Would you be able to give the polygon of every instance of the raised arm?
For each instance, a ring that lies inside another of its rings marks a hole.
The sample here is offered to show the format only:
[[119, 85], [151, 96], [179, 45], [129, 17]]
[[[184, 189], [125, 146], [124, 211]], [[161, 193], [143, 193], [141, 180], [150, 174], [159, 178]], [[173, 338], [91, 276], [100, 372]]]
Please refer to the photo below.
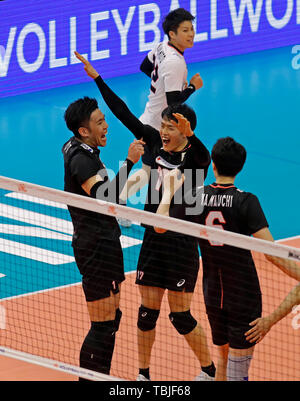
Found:
[[84, 64], [84, 70], [86, 71], [87, 75], [94, 79], [96, 84], [98, 87], [103, 98], [107, 105], [115, 116], [130, 130], [137, 139], [143, 139], [147, 144], [151, 146], [152, 142], [159, 137], [159, 132], [153, 128], [147, 125], [144, 125], [129, 109], [123, 100], [116, 95], [108, 85], [104, 82], [102, 78], [92, 65], [82, 56], [77, 52], [75, 52], [76, 57]]

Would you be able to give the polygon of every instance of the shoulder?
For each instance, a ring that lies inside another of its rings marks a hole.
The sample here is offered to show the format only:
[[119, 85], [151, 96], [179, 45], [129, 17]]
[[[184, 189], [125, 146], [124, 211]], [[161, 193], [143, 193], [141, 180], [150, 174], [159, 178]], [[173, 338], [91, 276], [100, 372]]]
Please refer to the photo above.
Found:
[[75, 138], [73, 137], [64, 145], [62, 150], [63, 152], [65, 161], [69, 163], [70, 164], [79, 163], [81, 164], [85, 162], [85, 160], [94, 160], [99, 159], [98, 155], [98, 151], [95, 149], [86, 144], [82, 143]]
[[184, 56], [182, 56], [174, 50], [172, 53], [168, 54], [166, 58], [164, 60], [163, 64], [168, 66], [172, 65], [183, 68], [186, 68], [186, 63], [183, 57]]
[[258, 197], [254, 194], [250, 192], [246, 191], [243, 190], [237, 187], [235, 189], [237, 195], [241, 200], [242, 201], [248, 203], [259, 203]]
[[161, 52], [164, 56], [164, 60], [163, 58], [164, 63], [175, 63], [179, 65], [182, 65], [186, 66], [186, 63], [183, 55], [176, 50], [176, 49], [171, 46], [168, 45], [168, 43], [164, 42], [160, 44], [163, 46], [157, 48], [158, 55]]
[[236, 188], [236, 192], [235, 201], [236, 206], [240, 211], [241, 215], [247, 216], [251, 216], [252, 219], [258, 219], [261, 214], [262, 216], [263, 212], [262, 207], [260, 202], [257, 196], [253, 193], [241, 190], [238, 188]]

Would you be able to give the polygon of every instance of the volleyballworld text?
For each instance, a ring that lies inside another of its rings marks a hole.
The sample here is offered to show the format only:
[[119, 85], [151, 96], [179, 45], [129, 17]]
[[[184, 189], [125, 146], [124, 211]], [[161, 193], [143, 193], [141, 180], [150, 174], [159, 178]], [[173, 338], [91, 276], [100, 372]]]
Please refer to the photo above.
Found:
[[153, 46], [164, 38], [161, 26], [162, 19], [172, 8], [183, 7], [189, 10], [195, 17], [195, 46], [187, 53], [187, 62], [195, 62], [296, 44], [299, 37], [300, 13], [300, 0], [209, 0], [205, 1], [193, 0], [166, 0], [143, 2], [124, 0], [111, 0], [107, 2], [84, 2], [77, 0], [66, 2], [61, 8], [61, 1], [37, 0], [33, 2], [18, 0], [18, 7], [12, 2], [0, 2], [0, 97], [86, 82], [87, 78], [83, 73], [74, 54], [75, 49], [92, 62], [101, 62], [101, 75], [105, 78], [139, 72], [139, 65], [144, 56], [140, 54], [149, 51]]

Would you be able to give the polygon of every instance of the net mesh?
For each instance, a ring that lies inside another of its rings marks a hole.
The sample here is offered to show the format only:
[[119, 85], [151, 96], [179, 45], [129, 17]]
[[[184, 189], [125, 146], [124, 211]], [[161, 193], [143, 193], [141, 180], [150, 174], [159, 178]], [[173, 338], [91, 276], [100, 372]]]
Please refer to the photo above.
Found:
[[[268, 242], [169, 218], [122, 206], [108, 203], [0, 176], [0, 287], [1, 291], [0, 316], [1, 354], [49, 367], [94, 380], [120, 379], [135, 380], [138, 370], [137, 320], [140, 298], [138, 287], [135, 283], [137, 263], [144, 233], [141, 223], [157, 226], [201, 238], [217, 241], [240, 248], [252, 250], [261, 286], [263, 302], [263, 315], [272, 312], [296, 283], [267, 260], [263, 253], [299, 260], [300, 252], [295, 241], [292, 247], [282, 244]], [[81, 276], [76, 265], [71, 244], [73, 229], [67, 205], [83, 208], [117, 217], [124, 217], [136, 223], [129, 228], [122, 228], [121, 242], [124, 258], [125, 280], [122, 285], [120, 306], [123, 315], [117, 336], [110, 377], [79, 369], [79, 354], [82, 343], [90, 326], [90, 321], [81, 283]], [[300, 308], [296, 307], [288, 317], [279, 322], [256, 348], [249, 375], [252, 380], [299, 380], [300, 364], [299, 344]], [[193, 380], [200, 370], [199, 362], [183, 336], [179, 335], [170, 323], [168, 299], [164, 296], [157, 325], [155, 342], [152, 350], [151, 365], [152, 380]], [[190, 310], [206, 332], [209, 348], [215, 362], [218, 356], [212, 341], [210, 328], [206, 314], [202, 289], [202, 269], [200, 268]]]

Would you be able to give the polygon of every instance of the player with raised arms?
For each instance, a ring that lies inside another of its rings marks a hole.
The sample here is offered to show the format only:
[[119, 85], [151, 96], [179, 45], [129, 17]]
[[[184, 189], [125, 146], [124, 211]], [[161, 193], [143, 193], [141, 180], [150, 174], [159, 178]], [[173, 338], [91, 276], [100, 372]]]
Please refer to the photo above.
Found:
[[[161, 121], [161, 113], [167, 106], [178, 103], [183, 103], [197, 90], [204, 85], [199, 73], [195, 74], [188, 84], [187, 79], [188, 72], [184, 54], [185, 50], [193, 47], [195, 33], [193, 24], [194, 16], [188, 11], [182, 8], [179, 8], [172, 11], [165, 17], [162, 25], [164, 33], [168, 36], [168, 41], [164, 41], [157, 44], [147, 55], [141, 64], [140, 68], [151, 80], [149, 96], [143, 113], [140, 118], [143, 123], [151, 126], [160, 131]], [[148, 183], [151, 167], [153, 163], [152, 156], [147, 146], [145, 146], [145, 152], [142, 158], [142, 168], [133, 173], [129, 178], [120, 196], [125, 201]], [[120, 223], [125, 226], [130, 226], [130, 222], [120, 218]]]
[[[185, 235], [174, 233], [168, 233], [162, 236], [154, 232], [153, 227], [146, 227], [138, 263], [136, 283], [140, 286], [141, 302], [137, 319], [138, 333], [139, 369], [138, 380], [150, 380], [149, 367], [152, 347], [155, 339], [156, 324], [159, 317], [162, 299], [167, 289], [170, 309], [170, 320], [179, 334], [183, 335], [199, 361], [202, 370], [196, 380], [214, 380], [215, 368], [211, 358], [204, 330], [191, 313], [190, 308], [199, 268], [198, 244], [196, 239]], [[145, 210], [155, 213], [162, 196], [162, 180], [167, 171], [177, 168], [192, 174], [193, 182], [197, 182], [197, 176], [200, 176], [202, 185], [210, 163], [210, 155], [204, 144], [193, 134], [196, 126], [196, 113], [185, 104], [175, 104], [166, 108], [162, 113], [162, 119], [160, 131], [151, 126], [144, 124], [130, 111], [125, 103], [111, 90], [98, 73], [88, 61], [76, 52], [76, 56], [83, 62], [85, 70], [90, 77], [94, 79], [105, 102], [113, 113], [134, 135], [138, 140], [143, 139], [152, 155], [153, 161], [148, 189], [148, 193]]]

